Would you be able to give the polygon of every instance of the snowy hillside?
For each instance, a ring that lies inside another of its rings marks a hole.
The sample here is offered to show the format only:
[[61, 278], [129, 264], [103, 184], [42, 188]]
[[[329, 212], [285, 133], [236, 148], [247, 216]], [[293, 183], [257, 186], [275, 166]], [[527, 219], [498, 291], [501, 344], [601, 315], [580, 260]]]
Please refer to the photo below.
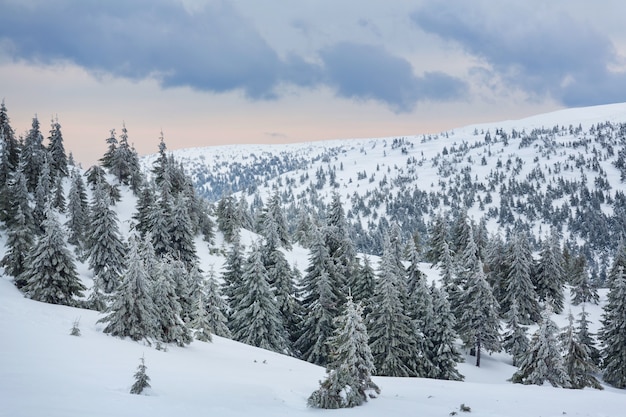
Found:
[[[324, 376], [323, 368], [292, 358], [217, 337], [213, 343], [195, 342], [184, 348], [170, 346], [166, 353], [134, 342], [102, 334], [102, 324], [95, 323], [101, 315], [92, 311], [42, 303], [24, 298], [6, 276], [0, 280], [0, 387], [0, 416], [15, 417], [47, 416], [51, 417], [116, 416], [149, 415], [153, 417], [178, 415], [263, 416], [267, 417], [310, 415], [406, 416], [411, 415], [446, 416], [464, 404], [471, 407], [471, 416], [482, 417], [575, 416], [618, 417], [623, 415], [626, 391], [605, 386], [605, 390], [572, 390], [507, 383], [514, 370], [505, 354], [486, 357], [480, 369], [472, 365], [472, 357], [458, 366], [466, 378], [465, 383], [426, 379], [376, 377], [376, 381], [382, 389], [381, 396], [356, 409], [325, 411], [306, 408], [306, 399]], [[143, 355], [152, 387], [143, 395], [129, 395], [134, 373]], [[70, 329], [77, 318], [80, 322], [81, 337], [70, 336]], [[593, 312], [595, 323], [599, 312], [598, 307]]]
[[[333, 192], [338, 192], [347, 206], [347, 216], [352, 225], [353, 240], [360, 251], [379, 254], [382, 250], [381, 231], [389, 221], [398, 222], [406, 237], [417, 232], [426, 241], [429, 224], [438, 213], [445, 212], [452, 220], [464, 211], [476, 222], [484, 218], [489, 230], [504, 233], [519, 227], [531, 231], [535, 243], [544, 238], [551, 227], [555, 227], [570, 244], [586, 254], [595, 274], [603, 275], [616, 244], [626, 232], [626, 183], [626, 103], [564, 110], [519, 120], [469, 126], [436, 135], [423, 135], [389, 138], [342, 140], [282, 145], [239, 145], [177, 150], [174, 154], [194, 180], [200, 193], [213, 201], [242, 190], [253, 210], [255, 202], [264, 201], [276, 190], [280, 192], [290, 227], [294, 229], [299, 209], [315, 214], [323, 211]], [[149, 167], [155, 157], [145, 157], [142, 161]]]

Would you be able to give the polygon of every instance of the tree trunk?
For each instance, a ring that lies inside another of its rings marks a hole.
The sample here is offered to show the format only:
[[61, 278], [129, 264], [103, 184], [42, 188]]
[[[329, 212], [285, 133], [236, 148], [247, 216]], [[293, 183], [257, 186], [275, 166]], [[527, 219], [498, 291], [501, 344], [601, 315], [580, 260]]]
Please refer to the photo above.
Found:
[[480, 367], [481, 354], [481, 342], [480, 338], [477, 338], [476, 343], [476, 366], [479, 367]]

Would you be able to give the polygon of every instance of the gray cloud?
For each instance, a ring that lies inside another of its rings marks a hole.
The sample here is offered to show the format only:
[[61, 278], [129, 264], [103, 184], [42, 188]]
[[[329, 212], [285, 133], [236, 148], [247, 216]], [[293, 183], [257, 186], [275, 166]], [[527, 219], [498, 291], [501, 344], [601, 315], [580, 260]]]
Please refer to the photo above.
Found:
[[383, 103], [396, 112], [409, 112], [421, 100], [453, 100], [466, 92], [465, 83], [444, 73], [434, 72], [416, 76], [408, 60], [391, 54], [381, 47], [346, 42], [333, 45], [318, 51], [321, 63], [314, 63], [292, 52], [282, 57], [269, 45], [252, 24], [227, 1], [215, 0], [190, 12], [177, 0], [20, 0], [0, 0], [0, 47], [14, 59], [41, 65], [51, 65], [68, 62], [82, 67], [94, 74], [105, 74], [136, 80], [156, 78], [163, 87], [189, 87], [199, 91], [220, 92], [241, 90], [251, 99], [276, 99], [279, 84], [287, 84], [311, 88], [325, 84], [331, 86], [339, 96], [360, 100], [373, 100]]
[[445, 74], [437, 72], [428, 73], [421, 77], [415, 75], [410, 63], [404, 59], [390, 54], [381, 47], [344, 42], [337, 44], [322, 50], [320, 54], [326, 69], [327, 82], [335, 87], [339, 96], [364, 100], [372, 99], [383, 102], [396, 112], [407, 112], [412, 110], [418, 101], [429, 100], [446, 100], [458, 98], [465, 93], [466, 89], [464, 82]]
[[538, 96], [548, 95], [567, 105], [587, 105], [626, 100], [626, 74], [610, 72], [609, 67], [619, 60], [610, 39], [586, 23], [574, 19], [563, 10], [555, 11], [547, 7], [537, 8], [537, 4], [532, 5], [516, 2], [491, 2], [450, 0], [444, 3], [431, 1], [412, 15], [413, 22], [424, 31], [434, 34], [445, 40], [455, 42], [467, 53], [480, 58], [494, 70], [506, 83]]

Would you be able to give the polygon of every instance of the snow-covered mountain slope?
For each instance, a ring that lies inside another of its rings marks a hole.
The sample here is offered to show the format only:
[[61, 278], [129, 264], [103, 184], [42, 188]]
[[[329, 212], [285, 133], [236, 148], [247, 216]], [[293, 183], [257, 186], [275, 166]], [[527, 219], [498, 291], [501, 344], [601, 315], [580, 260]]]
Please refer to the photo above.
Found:
[[[593, 107], [563, 110], [519, 120], [469, 126], [434, 135], [422, 135], [390, 138], [342, 140], [279, 145], [239, 145], [176, 150], [174, 154], [194, 180], [199, 192], [214, 202], [230, 192], [242, 192], [252, 206], [278, 190], [281, 195], [286, 214], [293, 228], [299, 210], [303, 209], [311, 213], [322, 213], [332, 193], [338, 192], [344, 202], [348, 218], [353, 224], [353, 238], [360, 251], [380, 254], [381, 231], [389, 221], [398, 222], [407, 237], [416, 232], [427, 239], [428, 223], [440, 212], [449, 213], [451, 221], [465, 210], [475, 223], [484, 218], [490, 232], [522, 228], [530, 231], [535, 242], [545, 237], [551, 227], [555, 227], [572, 246], [586, 254], [595, 273], [607, 267], [606, 253], [611, 254], [620, 238], [626, 234], [626, 103]], [[155, 156], [143, 158], [144, 166], [150, 166]]]
[[[307, 409], [306, 400], [324, 376], [324, 369], [296, 359], [217, 337], [210, 343], [196, 341], [184, 348], [172, 346], [165, 352], [134, 342], [105, 335], [97, 321], [100, 315], [91, 311], [36, 302], [23, 297], [4, 275], [0, 281], [0, 415], [9, 417], [148, 416], [197, 415], [286, 417], [319, 414], [374, 416], [401, 416], [410, 415], [443, 416], [458, 412], [461, 404], [471, 407], [471, 416], [578, 416], [617, 417], [623, 415], [626, 391], [607, 387], [602, 391], [592, 389], [574, 390], [514, 384], [507, 382], [514, 370], [505, 354], [485, 357], [481, 368], [473, 367], [471, 357], [458, 368], [467, 378], [462, 382], [409, 378], [374, 378], [382, 390], [381, 396], [356, 409], [325, 411]], [[140, 357], [144, 357], [151, 386], [143, 396], [128, 394]], [[78, 318], [81, 337], [70, 336], [70, 328]], [[595, 310], [593, 320], [599, 319]]]

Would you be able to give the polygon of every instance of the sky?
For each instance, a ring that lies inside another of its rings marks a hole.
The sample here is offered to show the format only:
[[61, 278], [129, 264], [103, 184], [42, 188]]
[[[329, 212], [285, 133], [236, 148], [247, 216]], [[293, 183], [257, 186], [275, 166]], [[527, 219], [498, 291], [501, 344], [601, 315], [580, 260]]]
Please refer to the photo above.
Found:
[[392, 2], [367, 0], [107, 0], [0, 0], [0, 98], [4, 100], [13, 128], [19, 136], [28, 132], [33, 117], [38, 117], [46, 137], [50, 120], [59, 119], [66, 147], [84, 167], [93, 164], [105, 151], [111, 128], [119, 134], [123, 126], [140, 155], [157, 152], [161, 131], [169, 149], [239, 143], [279, 143], [434, 133], [476, 123], [515, 119], [558, 109], [626, 101], [626, 4], [620, 0], [491, 1], [487, 0], [396, 0]]

